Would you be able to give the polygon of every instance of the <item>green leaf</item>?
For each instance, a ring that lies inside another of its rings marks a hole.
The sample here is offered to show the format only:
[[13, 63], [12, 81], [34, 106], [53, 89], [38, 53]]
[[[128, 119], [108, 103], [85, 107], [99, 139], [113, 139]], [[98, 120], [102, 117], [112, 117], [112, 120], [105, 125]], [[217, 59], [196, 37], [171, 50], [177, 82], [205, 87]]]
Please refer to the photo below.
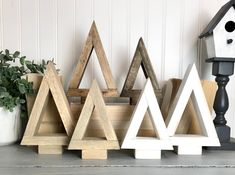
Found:
[[9, 55], [10, 54], [8, 49], [6, 49], [5, 52], [6, 55]]
[[4, 54], [0, 54], [0, 60], [3, 60], [5, 56]]
[[13, 58], [17, 58], [20, 54], [20, 53], [21, 52], [17, 51], [13, 54]]
[[26, 93], [26, 89], [24, 85], [25, 84], [19, 84], [19, 90], [21, 94], [25, 94]]
[[0, 92], [0, 98], [4, 98], [9, 96], [9, 93], [7, 92]]
[[24, 104], [26, 101], [24, 99], [20, 99], [20, 104]]
[[21, 57], [20, 60], [20, 64], [23, 65], [25, 64], [25, 61], [26, 57]]

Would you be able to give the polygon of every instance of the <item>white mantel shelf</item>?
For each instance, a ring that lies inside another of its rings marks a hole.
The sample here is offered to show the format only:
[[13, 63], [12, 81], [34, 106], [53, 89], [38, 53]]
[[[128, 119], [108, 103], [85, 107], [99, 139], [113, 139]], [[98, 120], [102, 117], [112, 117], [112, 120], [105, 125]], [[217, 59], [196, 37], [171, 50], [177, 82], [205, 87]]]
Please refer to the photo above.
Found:
[[62, 155], [38, 155], [34, 149], [30, 147], [25, 147], [17, 145], [13, 145], [11, 146], [6, 146], [0, 147], [0, 175], [15, 175], [22, 174], [26, 175], [31, 174], [38, 174], [42, 175], [47, 174], [53, 175], [64, 174], [68, 175], [79, 174], [95, 174], [97, 175], [102, 174], [117, 175], [126, 173], [135, 175], [142, 174], [175, 174], [173, 175], [182, 174], [188, 174], [192, 175], [197, 174], [219, 174], [223, 173], [223, 175], [228, 174], [235, 174], [235, 151], [212, 151], [204, 150], [202, 156], [177, 156], [174, 152], [168, 151], [162, 153], [162, 160], [137, 160], [133, 158], [131, 151], [110, 151], [108, 160], [82, 160], [80, 157], [80, 151], [67, 151]]

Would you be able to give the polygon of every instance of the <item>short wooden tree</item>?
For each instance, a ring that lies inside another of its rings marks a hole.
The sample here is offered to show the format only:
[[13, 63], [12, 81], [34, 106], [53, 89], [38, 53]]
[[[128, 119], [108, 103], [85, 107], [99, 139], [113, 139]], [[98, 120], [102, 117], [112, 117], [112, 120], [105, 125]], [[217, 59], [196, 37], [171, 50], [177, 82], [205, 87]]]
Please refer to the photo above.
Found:
[[[68, 145], [70, 137], [74, 128], [74, 122], [68, 101], [66, 96], [62, 85], [60, 79], [52, 62], [49, 62], [42, 81], [35, 101], [32, 109], [26, 129], [22, 140], [20, 145], [37, 145], [39, 154], [61, 154], [64, 146]], [[38, 134], [38, 131], [41, 124], [44, 110], [48, 103], [49, 99], [49, 95], [50, 91], [55, 103], [60, 117], [65, 129], [65, 133], [60, 133], [50, 134], [44, 133]]]
[[[82, 159], [107, 159], [107, 150], [112, 149], [120, 149], [119, 143], [112, 125], [105, 108], [105, 103], [98, 85], [96, 81], [94, 80], [88, 94], [84, 105], [80, 115], [76, 126], [71, 139], [68, 149], [82, 150]], [[86, 130], [87, 128], [93, 112], [95, 109], [98, 114], [98, 116], [96, 116], [100, 118], [100, 121], [106, 138], [92, 137], [86, 137]]]

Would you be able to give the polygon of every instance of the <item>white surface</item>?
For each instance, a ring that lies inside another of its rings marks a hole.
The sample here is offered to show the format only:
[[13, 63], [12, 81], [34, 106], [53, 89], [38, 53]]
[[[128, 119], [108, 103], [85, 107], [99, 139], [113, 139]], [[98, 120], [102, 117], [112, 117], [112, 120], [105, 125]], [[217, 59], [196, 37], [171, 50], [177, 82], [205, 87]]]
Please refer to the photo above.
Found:
[[21, 131], [21, 123], [20, 114], [20, 110], [19, 105], [18, 107], [14, 107], [16, 108], [11, 112], [1, 107], [0, 108], [0, 146], [3, 145], [5, 145], [13, 143], [19, 140], [22, 134]]
[[140, 150], [136, 149], [135, 152], [135, 158], [138, 159], [160, 159], [161, 157], [161, 150]]
[[[69, 77], [75, 67], [76, 61], [80, 54], [93, 19], [96, 20], [97, 25], [116, 82], [120, 92], [122, 87], [139, 37], [143, 37], [145, 41], [149, 54], [151, 60], [158, 79], [162, 86], [168, 78], [177, 77], [182, 78], [188, 65], [196, 61], [196, 65], [199, 66], [199, 59], [200, 57], [202, 65], [206, 65], [206, 75], [203, 77], [208, 77], [211, 73], [211, 67], [204, 63], [206, 55], [201, 52], [201, 42], [198, 42], [198, 36], [222, 5], [229, 0], [139, 0], [70, 0], [66, 1], [58, 0], [43, 1], [33, 0], [0, 0], [0, 49], [21, 50], [23, 55], [36, 60], [55, 58], [59, 68], [64, 76], [65, 82], [69, 82]], [[101, 87], [105, 87], [105, 83], [95, 61], [91, 61], [88, 65], [88, 69], [85, 73], [84, 79], [82, 82], [82, 87], [90, 87], [93, 77], [100, 77], [98, 81]], [[228, 123], [232, 128], [233, 137], [235, 135], [235, 123], [234, 119], [235, 107], [235, 97], [232, 92], [235, 86], [235, 76], [232, 76], [228, 88], [230, 103], [230, 107], [226, 117]], [[145, 82], [141, 75], [137, 82], [137, 87], [142, 86]]]
[[[173, 145], [181, 147], [179, 152], [183, 152], [183, 148], [186, 149], [184, 154], [188, 153], [189, 155], [194, 154], [194, 150], [190, 148], [190, 144], [195, 145], [195, 142], [199, 146], [220, 146], [220, 145], [214, 125], [211, 116], [206, 100], [198, 74], [195, 64], [189, 66], [186, 72], [178, 91], [170, 109], [166, 121], [167, 129]], [[196, 137], [192, 135], [181, 135], [181, 137], [176, 137], [175, 133], [177, 129], [188, 101], [190, 97], [191, 94], [191, 99], [194, 105], [194, 108], [196, 112], [201, 129], [202, 127], [202, 132], [204, 137]], [[183, 145], [183, 147], [180, 146]]]
[[[150, 150], [148, 149], [155, 151], [165, 150], [169, 150], [173, 149], [172, 145], [171, 144], [163, 118], [156, 97], [155, 97], [153, 88], [150, 79], [148, 78], [146, 82], [145, 86], [141, 94], [137, 104], [133, 112], [132, 116], [130, 120], [130, 125], [124, 138], [121, 148], [124, 149], [137, 149], [142, 151], [137, 151], [135, 157], [138, 158], [160, 158], [159, 155], [152, 155], [147, 151], [145, 155], [144, 150]], [[148, 111], [151, 120], [156, 134], [158, 137], [154, 138], [148, 137], [138, 137], [137, 134], [145, 115], [146, 111]]]
[[197, 146], [195, 146], [191, 144], [189, 145], [184, 145], [178, 146], [177, 150], [177, 154], [180, 155], [201, 155], [202, 153], [202, 147], [200, 146], [195, 145]]

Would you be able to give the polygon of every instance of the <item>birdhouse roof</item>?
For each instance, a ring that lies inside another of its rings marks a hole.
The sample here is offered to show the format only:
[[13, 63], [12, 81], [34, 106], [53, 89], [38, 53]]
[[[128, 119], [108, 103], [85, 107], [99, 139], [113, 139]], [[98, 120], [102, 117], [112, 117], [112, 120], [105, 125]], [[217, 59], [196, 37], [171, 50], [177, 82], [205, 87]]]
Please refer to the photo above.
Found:
[[199, 37], [200, 38], [206, 37], [212, 35], [213, 33], [213, 31], [217, 25], [228, 11], [232, 6], [235, 10], [235, 0], [231, 0], [223, 6], [217, 13], [213, 18], [208, 25], [203, 31]]

